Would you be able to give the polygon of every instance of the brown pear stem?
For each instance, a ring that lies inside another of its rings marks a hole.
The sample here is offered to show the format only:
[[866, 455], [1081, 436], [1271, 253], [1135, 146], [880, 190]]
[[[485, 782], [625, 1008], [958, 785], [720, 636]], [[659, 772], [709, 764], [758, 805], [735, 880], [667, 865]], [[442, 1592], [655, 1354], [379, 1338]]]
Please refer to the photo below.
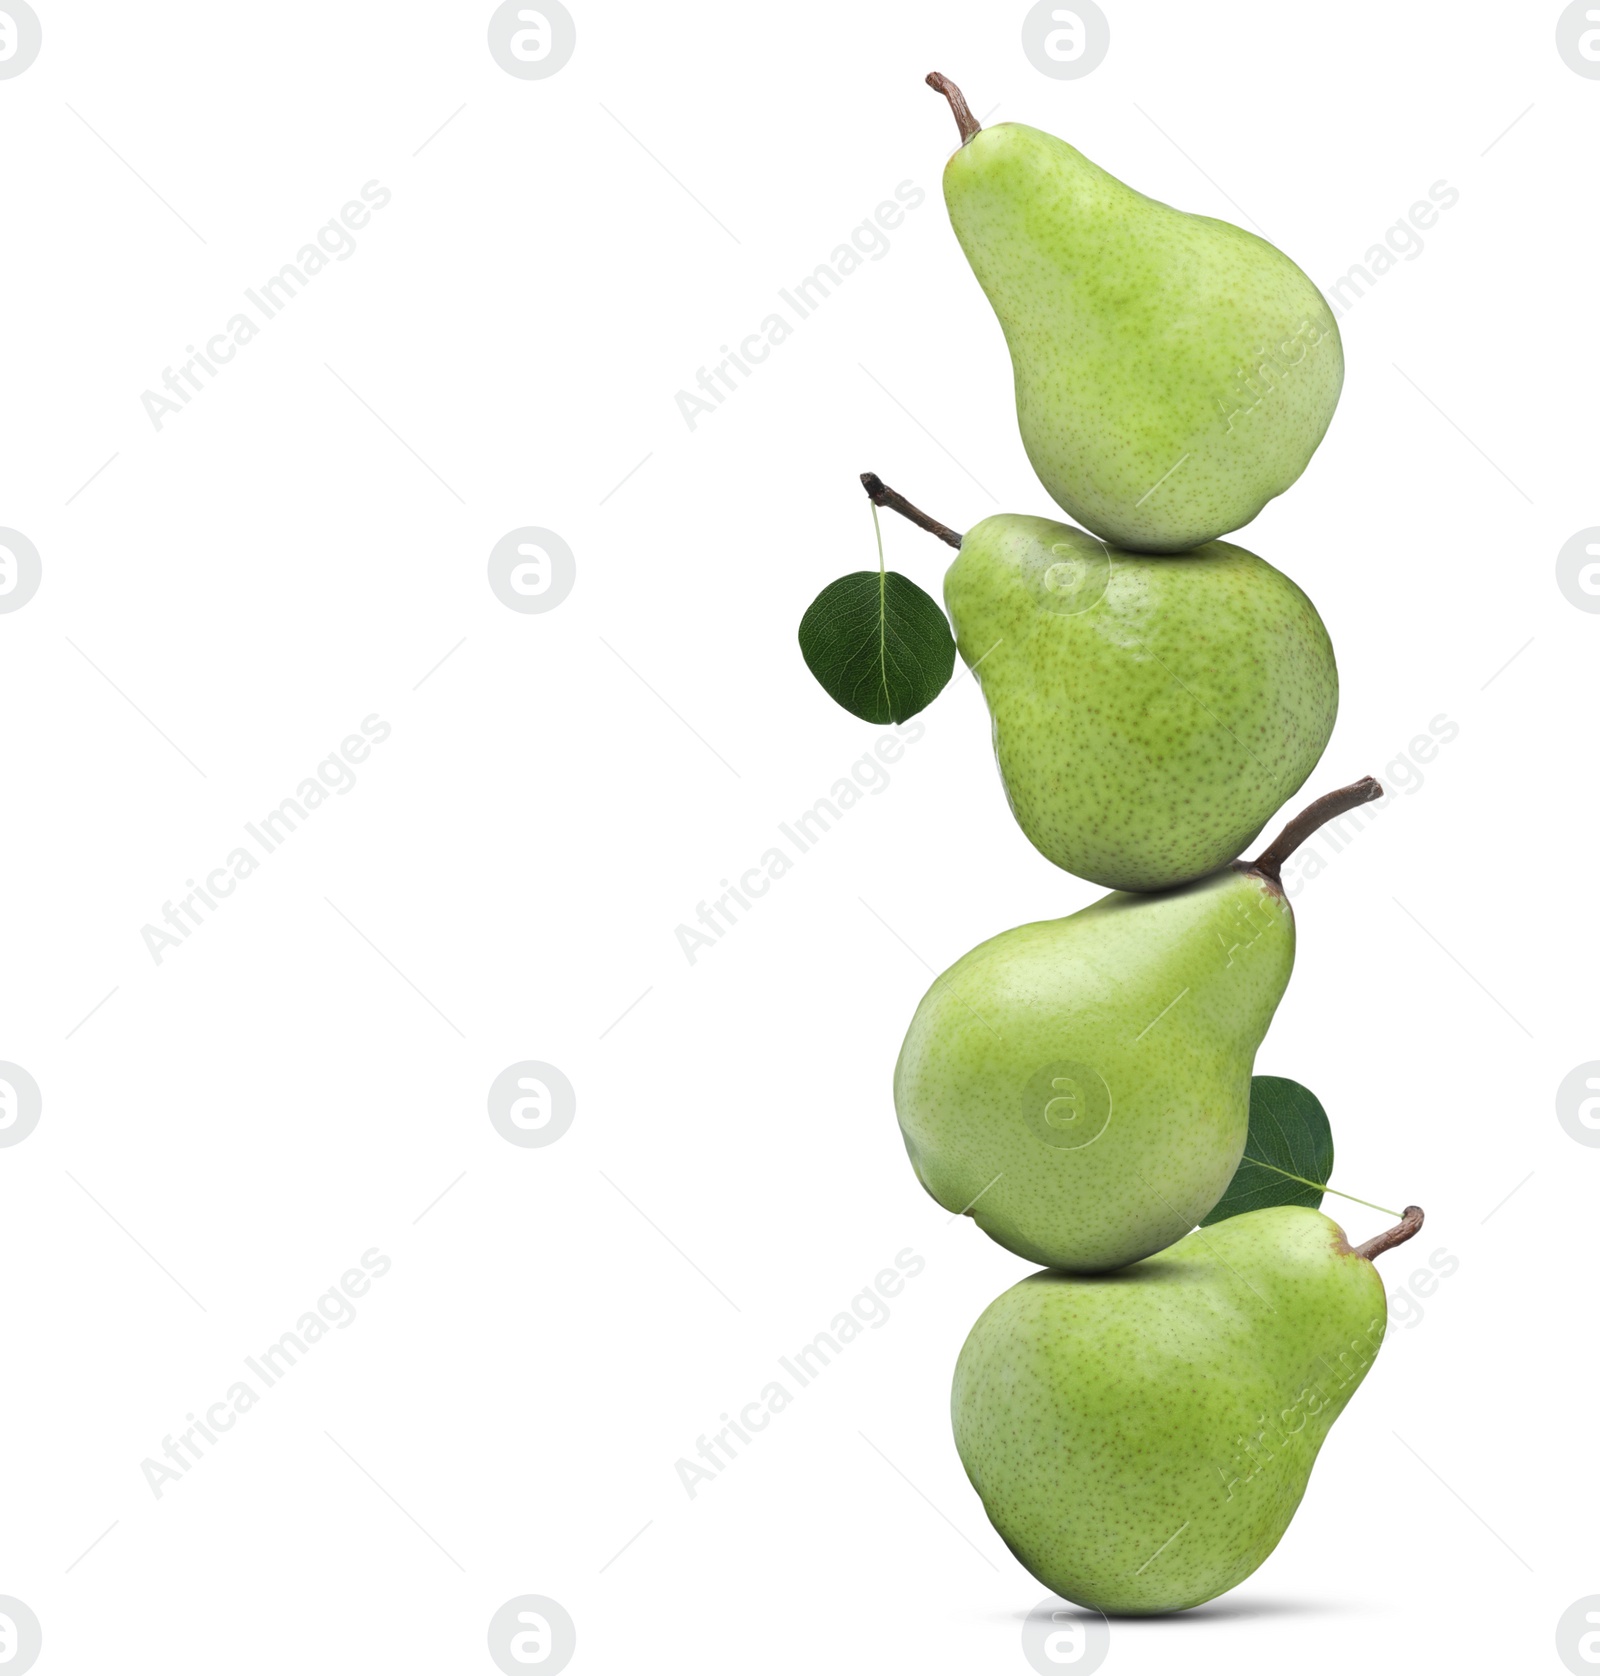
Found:
[[973, 115], [960, 88], [942, 73], [936, 71], [928, 74], [924, 80], [947, 99], [954, 115], [964, 144], [981, 131], [981, 125]]
[[962, 543], [962, 536], [921, 511], [897, 492], [886, 486], [874, 472], [861, 473], [860, 480], [874, 505], [892, 509], [919, 527], [935, 535], [952, 547], [959, 549]]
[[1353, 1248], [1353, 1254], [1371, 1261], [1383, 1253], [1410, 1240], [1423, 1227], [1424, 1213], [1420, 1207], [1413, 1205], [1405, 1208], [1400, 1223], [1361, 1245]]
[[1280, 882], [1281, 868], [1290, 855], [1314, 832], [1332, 820], [1383, 795], [1383, 788], [1376, 779], [1369, 776], [1319, 798], [1292, 819], [1265, 850], [1247, 866], [1276, 883]]

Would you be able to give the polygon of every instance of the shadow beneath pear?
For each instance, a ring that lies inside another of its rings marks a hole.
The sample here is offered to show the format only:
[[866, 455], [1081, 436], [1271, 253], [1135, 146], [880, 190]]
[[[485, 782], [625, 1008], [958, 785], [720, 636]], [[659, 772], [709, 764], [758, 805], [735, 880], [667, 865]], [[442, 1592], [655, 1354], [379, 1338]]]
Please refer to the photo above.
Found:
[[1345, 1617], [1354, 1612], [1354, 1608], [1325, 1600], [1298, 1601], [1272, 1598], [1232, 1600], [1221, 1598], [1188, 1610], [1150, 1621], [1159, 1623], [1185, 1621], [1232, 1621], [1254, 1619], [1336, 1616]]
[[[1157, 1615], [1104, 1615], [1115, 1632], [1124, 1628], [1193, 1625], [1211, 1622], [1328, 1617], [1347, 1617], [1359, 1611], [1359, 1607], [1320, 1599], [1301, 1601], [1275, 1598], [1233, 1599], [1222, 1597], [1193, 1608]], [[1060, 1607], [1061, 1617], [1081, 1619], [1086, 1622], [1102, 1618], [1102, 1613], [1063, 1601]], [[992, 1622], [1022, 1624], [1031, 1615], [1026, 1609], [990, 1615]]]

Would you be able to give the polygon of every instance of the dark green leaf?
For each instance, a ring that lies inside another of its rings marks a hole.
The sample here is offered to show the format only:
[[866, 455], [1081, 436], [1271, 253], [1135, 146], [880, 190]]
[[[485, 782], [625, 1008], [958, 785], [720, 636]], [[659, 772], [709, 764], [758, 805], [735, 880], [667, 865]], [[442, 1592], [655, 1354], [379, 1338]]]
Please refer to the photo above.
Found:
[[839, 705], [864, 720], [877, 724], [900, 723], [925, 708], [950, 680], [957, 648], [942, 608], [925, 591], [897, 572], [859, 572], [840, 578], [822, 590], [804, 614], [799, 629], [800, 650], [813, 676]]
[[1290, 1079], [1258, 1075], [1252, 1079], [1248, 1133], [1242, 1161], [1222, 1199], [1202, 1221], [1206, 1226], [1247, 1212], [1278, 1205], [1320, 1206], [1333, 1167], [1334, 1151], [1329, 1121], [1319, 1100], [1308, 1089]]

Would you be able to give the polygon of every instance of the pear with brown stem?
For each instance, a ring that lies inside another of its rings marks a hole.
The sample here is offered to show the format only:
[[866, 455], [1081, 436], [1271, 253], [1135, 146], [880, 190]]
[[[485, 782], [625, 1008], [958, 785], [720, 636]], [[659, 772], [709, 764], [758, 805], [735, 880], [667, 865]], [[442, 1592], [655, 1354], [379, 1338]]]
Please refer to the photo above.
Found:
[[1369, 777], [1310, 804], [1253, 863], [1237, 863], [1197, 882], [1155, 894], [1112, 893], [1069, 917], [1015, 927], [971, 950], [937, 979], [915, 1011], [894, 1072], [895, 1105], [908, 1155], [923, 1186], [945, 1209], [967, 1213], [992, 1239], [1033, 1262], [1080, 1272], [1118, 1269], [1178, 1241], [1215, 1206], [1235, 1174], [1247, 1139], [1253, 1059], [1289, 981], [1295, 954], [1294, 915], [1280, 884], [1281, 867], [1290, 853], [1323, 823], [1382, 794]]
[[891, 508], [960, 550], [945, 578], [944, 593], [959, 650], [990, 706], [996, 760], [1010, 806], [1025, 835], [1047, 858], [1068, 871], [1113, 889], [1156, 890], [1209, 874], [1240, 855], [1314, 771], [1338, 714], [1338, 680], [1332, 644], [1313, 603], [1291, 579], [1243, 548], [1218, 540], [1180, 557], [1123, 552], [1069, 525], [1011, 513], [991, 516], [961, 535], [929, 517], [870, 472], [861, 478], [875, 504]]
[[1344, 366], [1339, 332], [1328, 304], [1304, 272], [1265, 239], [1225, 221], [1183, 212], [1134, 191], [1060, 139], [1018, 122], [981, 128], [956, 85], [936, 71], [925, 79], [950, 102], [962, 140], [944, 170], [944, 196], [958, 240], [1001, 325], [1013, 362], [1018, 427], [1030, 461], [1047, 491], [1072, 518], [1117, 547], [1144, 552], [1183, 552], [1243, 526], [1301, 475], [1328, 428], [1342, 388]]
[[1318, 1210], [1280, 1205], [1197, 1230], [1170, 1249], [1111, 1276], [1034, 1275], [1001, 1295], [975, 1324], [959, 1356], [951, 1395], [957, 1451], [992, 1523], [1022, 1564], [1045, 1586], [1071, 1601], [1112, 1614], [1147, 1615], [1188, 1609], [1235, 1587], [1262, 1564], [1286, 1532], [1329, 1431], [1370, 1368], [1386, 1333], [1386, 1297], [1372, 1259], [1417, 1234], [1424, 1212], [1409, 1206], [1397, 1226], [1353, 1249], [1339, 1226]]

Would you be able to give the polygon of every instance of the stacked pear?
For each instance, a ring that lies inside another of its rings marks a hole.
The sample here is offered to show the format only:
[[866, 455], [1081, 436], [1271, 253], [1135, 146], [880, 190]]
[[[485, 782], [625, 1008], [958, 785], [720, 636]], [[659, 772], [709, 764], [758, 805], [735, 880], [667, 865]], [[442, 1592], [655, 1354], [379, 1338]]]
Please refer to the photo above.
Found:
[[1063, 509], [1094, 533], [1126, 549], [1183, 552], [1244, 525], [1301, 475], [1330, 423], [1343, 384], [1343, 348], [1330, 309], [1313, 283], [1290, 259], [1264, 240], [1227, 222], [1179, 211], [1132, 190], [1061, 140], [1019, 123], [980, 129], [955, 85], [936, 73], [927, 78], [952, 104], [963, 139], [944, 170], [944, 196], [956, 236], [1002, 327], [1013, 363], [1018, 423], [1026, 453], [1045, 488]]
[[1291, 579], [1241, 547], [1216, 540], [1178, 558], [1118, 551], [1070, 526], [1036, 517], [999, 514], [968, 531], [943, 586], [960, 654], [978, 679], [991, 712], [995, 753], [1009, 804], [1024, 834], [1053, 863], [1096, 884], [1147, 892], [1207, 875], [1239, 856], [1315, 769], [1338, 713], [1338, 681], [1332, 644], [1313, 603]]
[[1417, 1232], [1423, 1213], [1410, 1206], [1400, 1226], [1353, 1251], [1338, 1225], [1316, 1210], [1280, 1205], [1195, 1230], [1168, 1251], [1112, 1276], [1037, 1273], [1004, 1293], [979, 1318], [960, 1353], [951, 1394], [957, 1451], [993, 1525], [1032, 1575], [1067, 1599], [1111, 1614], [1163, 1613], [1195, 1606], [1242, 1582], [1272, 1553], [1300, 1502], [1318, 1451], [1376, 1355], [1386, 1329], [1386, 1298], [1371, 1258]]
[[1152, 895], [1116, 892], [1067, 918], [1020, 926], [977, 946], [936, 980], [917, 1008], [895, 1067], [895, 1104], [908, 1155], [923, 1186], [948, 1210], [968, 1214], [995, 1241], [1034, 1262], [1081, 1273], [1116, 1269], [1159, 1251], [1188, 1233], [1222, 1197], [1240, 1162], [1248, 1127], [1253, 1058], [1289, 981], [1295, 950], [1294, 915], [1279, 882], [1283, 861], [1318, 825], [1381, 794], [1370, 778], [1320, 800], [1298, 816], [1253, 864], [1227, 867], [1194, 884]]
[[891, 508], [959, 549], [943, 585], [957, 647], [987, 700], [1001, 781], [1019, 827], [1041, 853], [1063, 869], [1110, 888], [1149, 892], [1203, 877], [1237, 858], [1314, 769], [1332, 732], [1338, 705], [1338, 675], [1331, 641], [1314, 605], [1292, 580], [1243, 548], [1217, 540], [1183, 556], [1128, 553], [1059, 521], [1014, 514], [992, 515], [961, 535], [924, 513], [870, 472], [861, 479], [874, 504]]

